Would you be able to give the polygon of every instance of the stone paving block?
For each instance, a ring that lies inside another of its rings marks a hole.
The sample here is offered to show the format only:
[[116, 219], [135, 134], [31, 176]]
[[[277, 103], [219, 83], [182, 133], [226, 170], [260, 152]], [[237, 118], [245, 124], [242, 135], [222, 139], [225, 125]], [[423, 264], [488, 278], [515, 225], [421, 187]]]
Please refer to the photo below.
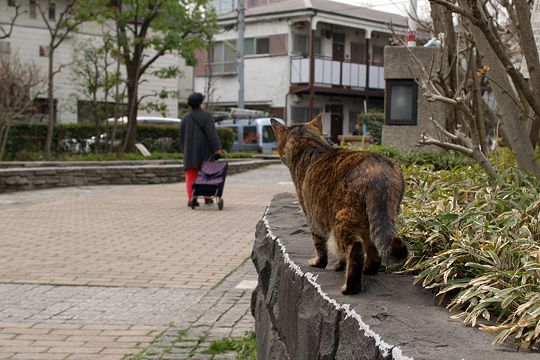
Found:
[[61, 360], [66, 359], [67, 355], [65, 354], [42, 353], [26, 354], [28, 353], [26, 353], [18, 353], [13, 355], [10, 359], [17, 360]]
[[[20, 347], [1, 347], [0, 354], [27, 356], [36, 355], [70, 358], [122, 359], [124, 355], [137, 353], [150, 344], [148, 352], [178, 360], [191, 352], [198, 353], [208, 347], [214, 328], [219, 329], [213, 335], [243, 332], [254, 324], [244, 319], [249, 307], [250, 291], [231, 290], [243, 279], [256, 279], [249, 263], [230, 275], [216, 289], [211, 289], [250, 255], [255, 224], [274, 192], [291, 191], [291, 186], [277, 185], [277, 178], [287, 175], [283, 167], [269, 168], [228, 178], [225, 195], [226, 206], [222, 213], [211, 207], [192, 210], [186, 207], [183, 184], [98, 188], [89, 195], [82, 190], [64, 189], [60, 191], [27, 193], [36, 200], [26, 199], [16, 206], [0, 206], [0, 215], [3, 220], [0, 224], [0, 248], [10, 250], [0, 272], [0, 340], [35, 341], [38, 346], [27, 346], [28, 351]], [[18, 238], [17, 245], [6, 244], [4, 234], [9, 238]], [[179, 339], [179, 331], [189, 329], [184, 338]], [[67, 346], [69, 340], [73, 341], [82, 346]], [[235, 228], [224, 232], [225, 227], [231, 225]], [[22, 200], [23, 193], [12, 195]], [[63, 283], [82, 286], [58, 286]]]

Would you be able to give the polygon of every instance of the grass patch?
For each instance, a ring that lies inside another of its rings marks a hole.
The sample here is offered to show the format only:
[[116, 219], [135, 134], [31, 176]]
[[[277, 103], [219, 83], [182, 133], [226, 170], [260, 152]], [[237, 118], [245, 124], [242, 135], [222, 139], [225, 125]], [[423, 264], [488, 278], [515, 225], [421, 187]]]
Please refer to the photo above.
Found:
[[208, 349], [202, 353], [206, 354], [216, 355], [231, 351], [236, 352], [236, 360], [256, 360], [256, 336], [254, 331], [248, 331], [243, 338], [231, 338], [223, 339], [218, 341], [212, 342]]

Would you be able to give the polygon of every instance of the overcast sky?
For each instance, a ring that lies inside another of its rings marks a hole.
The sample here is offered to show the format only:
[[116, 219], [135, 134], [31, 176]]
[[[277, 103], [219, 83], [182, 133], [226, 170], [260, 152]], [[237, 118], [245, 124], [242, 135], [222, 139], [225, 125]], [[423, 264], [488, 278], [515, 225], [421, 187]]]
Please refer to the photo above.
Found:
[[[382, 11], [395, 13], [400, 14], [406, 16], [409, 4], [409, 0], [334, 0], [341, 2], [353, 5], [363, 6]], [[418, 9], [420, 13], [425, 13], [428, 9], [428, 0], [417, 0], [418, 4]]]

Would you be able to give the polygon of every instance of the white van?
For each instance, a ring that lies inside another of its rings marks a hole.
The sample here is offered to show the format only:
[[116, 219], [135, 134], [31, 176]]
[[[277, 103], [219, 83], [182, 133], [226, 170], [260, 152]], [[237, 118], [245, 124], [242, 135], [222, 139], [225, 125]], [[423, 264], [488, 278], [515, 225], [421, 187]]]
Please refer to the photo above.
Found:
[[[231, 128], [236, 134], [235, 140], [230, 151], [239, 151], [256, 152], [268, 154], [275, 153], [278, 147], [270, 121], [271, 117], [265, 117], [263, 118], [241, 119], [233, 119], [221, 120], [216, 122], [216, 127]], [[273, 118], [281, 123], [285, 125], [285, 121], [278, 118]]]
[[[177, 118], [157, 117], [137, 117], [137, 123], [140, 124], [163, 125], [178, 125], [181, 123], [181, 119]], [[117, 119], [117, 124], [127, 124], [128, 120], [127, 116], [124, 116]], [[107, 121], [109, 123], [114, 123], [115, 119], [110, 117]]]

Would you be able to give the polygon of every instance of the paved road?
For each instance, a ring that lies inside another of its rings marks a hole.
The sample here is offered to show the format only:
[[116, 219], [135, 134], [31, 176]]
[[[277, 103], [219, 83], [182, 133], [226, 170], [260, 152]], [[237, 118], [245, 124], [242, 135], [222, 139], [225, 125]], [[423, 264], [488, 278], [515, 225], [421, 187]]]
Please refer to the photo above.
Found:
[[162, 359], [210, 358], [199, 354], [211, 340], [240, 335], [253, 328], [253, 321], [248, 311], [250, 294], [256, 277], [250, 262], [244, 262], [251, 252], [255, 225], [274, 193], [293, 190], [287, 169], [280, 165], [275, 165], [228, 177], [224, 195], [225, 207], [223, 211], [204, 206], [194, 211], [188, 208], [183, 184], [132, 186], [108, 186], [55, 189], [7, 194], [0, 194], [0, 331], [0, 359], [121, 359], [149, 347], [142, 358]]

